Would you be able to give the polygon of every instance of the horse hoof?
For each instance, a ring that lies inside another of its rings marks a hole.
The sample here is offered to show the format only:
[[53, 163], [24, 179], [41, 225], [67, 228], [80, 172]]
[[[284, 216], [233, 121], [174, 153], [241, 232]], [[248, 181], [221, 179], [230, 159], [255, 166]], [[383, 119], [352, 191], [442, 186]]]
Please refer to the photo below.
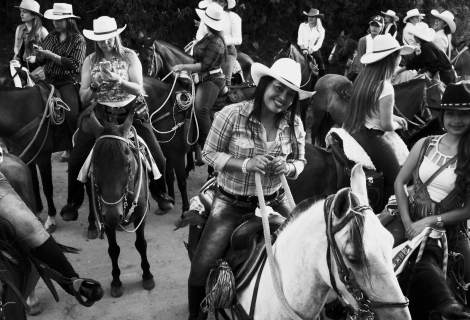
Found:
[[143, 287], [144, 289], [149, 291], [153, 289], [155, 286], [155, 282], [153, 278], [151, 279], [144, 279], [143, 282]]
[[110, 293], [112, 297], [117, 298], [121, 297], [123, 294], [123, 287], [121, 286], [119, 287], [111, 287], [111, 289]]
[[36, 301], [32, 304], [30, 305], [28, 304], [30, 308], [30, 311], [26, 311], [27, 314], [32, 316], [40, 314], [42, 311], [42, 306], [38, 299], [36, 299]]
[[46, 231], [50, 234], [51, 234], [56, 231], [57, 227], [56, 223], [51, 225], [46, 228]]
[[98, 237], [98, 233], [96, 229], [94, 230], [88, 230], [87, 233], [87, 238], [90, 239], [96, 239]]
[[60, 213], [64, 221], [76, 221], [78, 218], [78, 210], [71, 205], [69, 204], [67, 204], [67, 205], [63, 207]]

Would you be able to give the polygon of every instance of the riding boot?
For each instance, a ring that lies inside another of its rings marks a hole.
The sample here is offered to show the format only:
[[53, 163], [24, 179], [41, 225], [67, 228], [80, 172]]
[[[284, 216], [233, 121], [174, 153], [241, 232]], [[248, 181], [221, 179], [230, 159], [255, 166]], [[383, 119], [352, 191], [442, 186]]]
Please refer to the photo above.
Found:
[[[58, 272], [63, 276], [69, 278], [79, 278], [79, 276], [74, 269], [52, 236], [50, 236], [44, 243], [32, 250], [32, 254], [39, 260], [48, 265], [52, 269]], [[93, 301], [99, 301], [103, 296], [104, 292], [102, 289], [101, 285], [82, 284], [79, 290], [79, 293], [88, 300]], [[71, 295], [74, 295], [70, 287], [59, 283], [59, 284], [65, 291]]]
[[175, 200], [166, 193], [166, 187], [164, 179], [161, 178], [157, 180], [153, 180], [153, 176], [150, 172], [149, 177], [150, 180], [149, 185], [149, 190], [154, 200], [158, 203], [159, 209], [165, 212], [174, 208]]
[[319, 69], [319, 78], [323, 77], [326, 73], [325, 69]]
[[203, 286], [199, 286], [191, 285], [188, 280], [188, 302], [189, 316], [188, 320], [196, 320], [204, 318], [205, 314], [200, 310], [200, 305], [203, 300], [206, 296], [205, 287]]

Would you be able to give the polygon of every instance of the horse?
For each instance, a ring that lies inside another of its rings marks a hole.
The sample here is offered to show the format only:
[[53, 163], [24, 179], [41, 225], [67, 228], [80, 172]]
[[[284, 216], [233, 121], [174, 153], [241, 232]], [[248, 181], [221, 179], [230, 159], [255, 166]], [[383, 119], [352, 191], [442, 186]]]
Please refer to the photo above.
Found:
[[[299, 63], [301, 67], [302, 73], [302, 78], [300, 88], [306, 91], [313, 91], [316, 83], [318, 79], [318, 74], [313, 71], [310, 66], [310, 62], [316, 65], [316, 61], [312, 62], [306, 61], [305, 56], [301, 52], [297, 45], [293, 44], [289, 41], [285, 41], [281, 39], [278, 39], [282, 46], [275, 56], [273, 60], [275, 61], [281, 58], [290, 58]], [[305, 123], [307, 114], [307, 110], [311, 99], [306, 99], [301, 101], [300, 102], [300, 115], [302, 122], [305, 128]]]
[[461, 80], [470, 79], [470, 52], [468, 47], [470, 44], [470, 40], [466, 40], [459, 43], [454, 43], [451, 53], [451, 61]]
[[[120, 248], [116, 240], [116, 227], [129, 232], [135, 232], [136, 236], [135, 246], [141, 257], [143, 288], [149, 291], [155, 287], [155, 282], [153, 278], [147, 256], [147, 244], [144, 233], [146, 217], [149, 207], [149, 199], [150, 193], [148, 189], [149, 177], [144, 160], [137, 141], [135, 147], [131, 147], [128, 138], [132, 126], [133, 112], [129, 112], [123, 124], [111, 123], [106, 123], [104, 127], [100, 124], [92, 111], [89, 123], [97, 140], [93, 152], [91, 163], [91, 187], [93, 195], [92, 199], [101, 233], [103, 238], [103, 229], [106, 234], [109, 246], [108, 252], [112, 262], [112, 269], [111, 296], [117, 298], [122, 296], [123, 290], [118, 262]], [[124, 227], [132, 223], [135, 230], [129, 231]], [[136, 136], [135, 130], [133, 130], [134, 136]]]
[[[324, 146], [324, 141], [326, 134], [334, 124], [342, 125], [343, 121], [344, 113], [347, 107], [347, 101], [337, 93], [336, 88], [339, 85], [345, 85], [350, 82], [347, 78], [339, 75], [326, 75], [319, 80], [315, 88], [316, 93], [313, 97], [312, 107], [309, 111], [309, 116], [313, 117], [313, 123], [311, 129], [312, 142], [316, 143], [320, 146]], [[395, 92], [395, 102], [396, 106], [399, 111], [398, 115], [407, 119], [411, 119], [426, 106], [433, 107], [440, 105], [442, 93], [444, 92], [444, 85], [439, 81], [434, 79], [430, 79], [425, 75], [420, 77], [394, 86]]]
[[[302, 319], [317, 319], [330, 296], [339, 295], [351, 306], [350, 312], [360, 319], [376, 315], [381, 319], [411, 319], [406, 300], [401, 291], [393, 271], [392, 260], [393, 237], [381, 224], [368, 205], [366, 191], [366, 179], [361, 166], [356, 165], [352, 171], [351, 188], [345, 188], [325, 200], [311, 198], [299, 203], [276, 232], [276, 241], [273, 246], [274, 256], [283, 293], [293, 311]], [[289, 317], [278, 299], [270, 268], [265, 263], [254, 275], [251, 282], [237, 291], [237, 302], [246, 310], [254, 310], [250, 315], [252, 319], [285, 319]], [[360, 309], [369, 311], [361, 313]], [[350, 283], [355, 278], [355, 284]]]
[[349, 61], [352, 59], [358, 46], [358, 42], [348, 36], [340, 35], [341, 36], [337, 39], [331, 52], [328, 60], [330, 64], [337, 64], [340, 74], [346, 76], [350, 65], [348, 66]]

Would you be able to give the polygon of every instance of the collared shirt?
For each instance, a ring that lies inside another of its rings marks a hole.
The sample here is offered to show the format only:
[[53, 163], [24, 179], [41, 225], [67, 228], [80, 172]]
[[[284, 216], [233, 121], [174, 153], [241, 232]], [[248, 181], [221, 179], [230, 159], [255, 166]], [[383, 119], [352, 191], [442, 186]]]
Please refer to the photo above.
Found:
[[449, 47], [449, 39], [447, 35], [445, 34], [444, 30], [438, 30], [435, 35], [434, 44], [440, 49], [447, 55], [448, 55]]
[[196, 62], [201, 63], [201, 72], [214, 70], [220, 68], [222, 61], [224, 57], [225, 46], [223, 40], [219, 36], [212, 34], [208, 34], [197, 43], [194, 47], [194, 57]]
[[318, 25], [312, 28], [310, 27], [308, 23], [301, 23], [299, 27], [298, 34], [298, 40], [297, 44], [302, 47], [307, 48], [310, 54], [317, 51], [321, 48], [325, 35], [325, 29]]
[[[222, 30], [224, 35], [224, 39], [227, 46], [236, 45], [241, 45], [242, 41], [242, 21], [239, 15], [234, 12], [230, 12], [224, 11], [221, 19], [223, 26]], [[195, 38], [199, 41], [208, 33], [207, 26], [201, 21]]]
[[62, 65], [57, 64], [51, 59], [46, 59], [44, 67], [45, 74], [48, 76], [63, 76], [69, 74], [81, 74], [81, 68], [85, 59], [86, 49], [86, 43], [83, 37], [79, 34], [74, 34], [68, 35], [64, 41], [60, 42], [58, 33], [51, 33], [43, 40], [43, 48], [52, 52], [60, 56]]
[[452, 66], [448, 58], [445, 53], [441, 50], [432, 42], [423, 42], [421, 45], [421, 54], [412, 59], [405, 67], [409, 70], [415, 70], [424, 69], [434, 75], [435, 73], [440, 71], [451, 70]]
[[[273, 146], [268, 149], [265, 129], [259, 121], [248, 118], [253, 109], [253, 101], [246, 101], [225, 107], [216, 116], [205, 144], [202, 154], [204, 162], [213, 167], [216, 171], [220, 172], [217, 179], [219, 185], [225, 190], [235, 195], [256, 195], [255, 178], [255, 173], [251, 172], [245, 174], [241, 171], [225, 171], [224, 167], [231, 158], [244, 159], [260, 155], [282, 156], [286, 158], [293, 152], [290, 134], [292, 129], [285, 119], [281, 119]], [[287, 161], [293, 163], [296, 169], [295, 179], [303, 170], [306, 162], [305, 157], [305, 132], [300, 118], [296, 116], [294, 131], [296, 136], [299, 159], [288, 159]], [[281, 186], [280, 176], [274, 174], [268, 169], [263, 181], [263, 195], [270, 195], [277, 191]], [[252, 121], [253, 129], [258, 137], [254, 140], [250, 130], [247, 126], [248, 121]]]

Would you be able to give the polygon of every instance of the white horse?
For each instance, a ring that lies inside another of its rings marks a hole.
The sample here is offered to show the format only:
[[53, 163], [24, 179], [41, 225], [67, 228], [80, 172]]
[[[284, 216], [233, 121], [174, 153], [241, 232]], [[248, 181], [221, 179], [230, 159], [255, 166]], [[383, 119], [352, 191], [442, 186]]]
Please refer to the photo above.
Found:
[[[411, 319], [407, 301], [401, 291], [392, 267], [392, 253], [393, 239], [391, 235], [381, 224], [368, 205], [366, 189], [366, 179], [361, 166], [356, 165], [352, 171], [351, 188], [343, 189], [329, 199], [316, 202], [308, 199], [299, 204], [280, 228], [277, 239], [273, 247], [274, 255], [283, 292], [290, 306], [301, 319], [317, 319], [329, 297], [336, 297], [338, 291], [357, 313], [360, 305], [364, 310], [362, 295], [371, 302], [370, 307], [379, 319]], [[254, 319], [290, 319], [289, 315], [277, 298], [268, 262], [262, 269], [254, 312]], [[237, 293], [238, 302], [249, 314], [257, 275], [256, 273], [251, 283]], [[354, 273], [360, 292], [354, 296], [348, 291], [338, 275], [340, 263], [343, 263], [343, 271]], [[324, 209], [329, 213], [331, 236], [327, 239]], [[334, 245], [336, 241], [337, 254], [341, 257], [339, 261], [334, 259]], [[331, 257], [327, 260], [327, 250], [330, 246]], [[330, 205], [325, 206], [325, 200]], [[331, 276], [335, 281], [329, 281]]]

